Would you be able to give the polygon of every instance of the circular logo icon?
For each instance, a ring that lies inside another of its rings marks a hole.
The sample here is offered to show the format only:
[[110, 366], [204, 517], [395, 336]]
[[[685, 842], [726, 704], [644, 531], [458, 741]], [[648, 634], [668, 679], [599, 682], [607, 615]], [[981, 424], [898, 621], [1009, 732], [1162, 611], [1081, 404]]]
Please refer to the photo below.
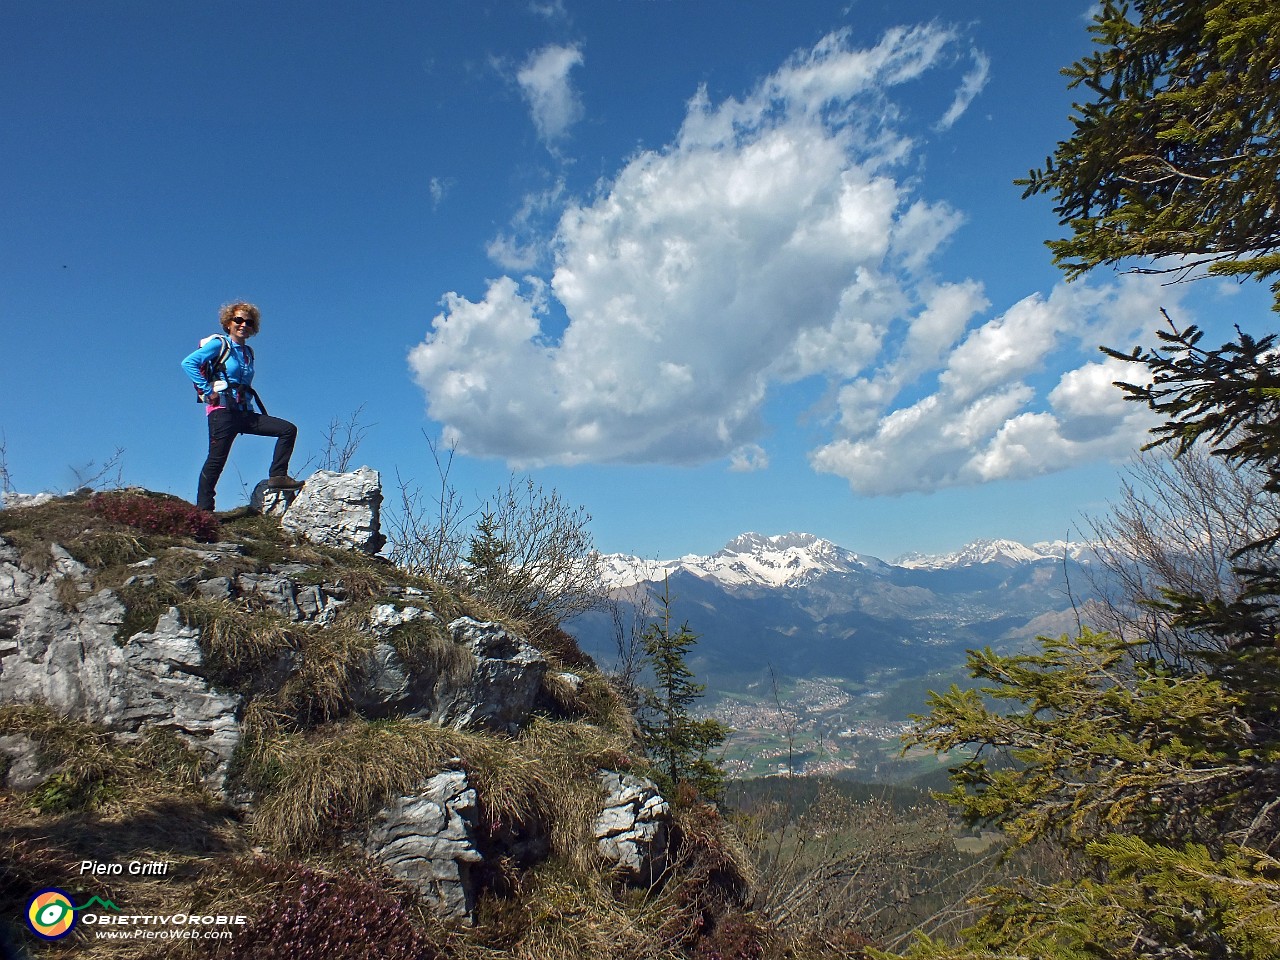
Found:
[[28, 925], [36, 935], [47, 940], [55, 940], [66, 936], [74, 926], [76, 919], [73, 902], [64, 891], [54, 888], [47, 888], [36, 893], [29, 902], [27, 912]]

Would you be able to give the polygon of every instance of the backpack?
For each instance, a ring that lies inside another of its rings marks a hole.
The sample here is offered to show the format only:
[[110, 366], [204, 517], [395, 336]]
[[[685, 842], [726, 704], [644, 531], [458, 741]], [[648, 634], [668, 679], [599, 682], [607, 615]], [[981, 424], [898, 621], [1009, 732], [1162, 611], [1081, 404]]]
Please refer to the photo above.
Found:
[[[242, 384], [227, 384], [225, 365], [232, 349], [231, 338], [224, 334], [216, 334], [200, 341], [200, 347], [205, 345], [215, 338], [221, 343], [217, 356], [200, 365], [200, 371], [207, 381], [215, 387], [220, 381], [223, 385], [223, 391], [233, 388], [242, 395], [247, 408], [249, 398], [256, 402], [264, 416], [267, 411], [257, 392], [250, 386]], [[205, 399], [198, 385], [193, 384], [198, 403], [204, 403]], [[243, 347], [251, 364], [255, 361], [252, 348], [246, 344]]]

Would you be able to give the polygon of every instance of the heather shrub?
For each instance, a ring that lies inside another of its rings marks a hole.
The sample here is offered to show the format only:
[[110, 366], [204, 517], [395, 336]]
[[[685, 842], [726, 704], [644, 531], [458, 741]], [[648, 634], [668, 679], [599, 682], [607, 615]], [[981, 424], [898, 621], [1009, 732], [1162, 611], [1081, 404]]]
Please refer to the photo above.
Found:
[[731, 911], [716, 919], [713, 929], [696, 944], [695, 956], [698, 960], [763, 960], [769, 940], [768, 932], [756, 919], [741, 912]]
[[186, 502], [175, 498], [164, 498], [128, 492], [94, 494], [89, 501], [90, 508], [103, 517], [151, 533], [188, 537], [207, 542], [214, 541], [219, 527], [216, 518]]
[[435, 960], [442, 954], [390, 890], [366, 879], [348, 874], [328, 874], [300, 864], [280, 864], [268, 869], [266, 879], [282, 881], [275, 899], [236, 938], [228, 954], [234, 960], [295, 960], [314, 957], [329, 960]]

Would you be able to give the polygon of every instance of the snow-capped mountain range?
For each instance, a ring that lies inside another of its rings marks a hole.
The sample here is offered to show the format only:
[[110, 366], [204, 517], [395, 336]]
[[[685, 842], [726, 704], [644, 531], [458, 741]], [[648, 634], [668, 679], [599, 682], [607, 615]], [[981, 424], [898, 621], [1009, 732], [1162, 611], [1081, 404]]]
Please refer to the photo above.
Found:
[[[618, 555], [603, 558], [608, 586], [619, 603], [616, 612], [647, 620], [660, 603], [666, 577], [677, 621], [688, 621], [699, 639], [691, 665], [715, 690], [746, 690], [774, 671], [789, 677], [895, 678], [894, 684], [943, 672], [960, 677], [966, 649], [1018, 649], [1040, 635], [1055, 635], [1076, 628], [1079, 606], [1089, 602], [1096, 588], [1091, 576], [1081, 574], [1080, 565], [1092, 566], [1088, 545], [1058, 542], [1027, 545], [1009, 540], [982, 540], [942, 556], [907, 555], [891, 563], [846, 549], [813, 534], [791, 533], [774, 537], [748, 532], [709, 556], [688, 555], [674, 560], [644, 560]], [[570, 628], [586, 651], [606, 662], [618, 648], [618, 618], [602, 610], [577, 617]]]
[[1007, 539], [982, 539], [973, 542], [952, 553], [940, 555], [929, 555], [910, 553], [896, 559], [893, 565], [915, 569], [951, 569], [993, 563], [1008, 567], [1049, 559], [1060, 560], [1065, 557], [1078, 561], [1086, 561], [1092, 545], [1084, 542], [1070, 542], [1061, 540], [1037, 542], [1029, 546]]
[[945, 570], [992, 563], [1009, 568], [1048, 559], [1070, 558], [1079, 561], [1088, 551], [1088, 545], [1063, 541], [1041, 542], [1029, 546], [1007, 539], [978, 540], [946, 555], [906, 554], [890, 564], [872, 556], [859, 554], [812, 534], [795, 532], [772, 537], [748, 532], [732, 540], [721, 550], [709, 556], [687, 555], [674, 560], [649, 560], [618, 554], [602, 557], [606, 586], [617, 589], [645, 582], [658, 582], [680, 570], [730, 586], [749, 585], [771, 587], [800, 584], [830, 573], [887, 573], [894, 567], [921, 570]]

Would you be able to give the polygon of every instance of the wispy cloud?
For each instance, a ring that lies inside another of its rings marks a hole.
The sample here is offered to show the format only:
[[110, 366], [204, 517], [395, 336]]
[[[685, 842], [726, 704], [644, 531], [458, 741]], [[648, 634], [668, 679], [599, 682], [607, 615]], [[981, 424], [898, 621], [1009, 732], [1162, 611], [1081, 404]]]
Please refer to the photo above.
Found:
[[[1111, 370], [1093, 362], [1093, 343], [1126, 341], [1156, 313], [1149, 278], [1131, 278], [1099, 288], [1080, 282], [1016, 304], [993, 317], [979, 280], [941, 281], [932, 263], [964, 219], [951, 205], [918, 196], [918, 145], [893, 99], [896, 86], [956, 63], [957, 33], [934, 25], [891, 31], [872, 47], [857, 48], [842, 32], [796, 54], [744, 96], [713, 103], [704, 89], [692, 96], [680, 131], [664, 149], [640, 152], [588, 203], [557, 197], [563, 211], [548, 242], [507, 237], [490, 251], [519, 274], [544, 255], [554, 264], [545, 280], [496, 279], [478, 302], [451, 292], [409, 361], [433, 417], [468, 453], [499, 456], [524, 465], [594, 462], [698, 463], [721, 458], [734, 470], [765, 469], [770, 457], [762, 445], [765, 403], [781, 386], [816, 377], [830, 386], [819, 414], [831, 436], [810, 454], [814, 469], [843, 476], [859, 493], [884, 494], [1032, 474], [1132, 448], [1144, 425], [1133, 407], [1093, 398]], [[985, 82], [986, 58], [975, 56], [948, 115], [958, 116]]]
[[523, 273], [545, 264], [549, 256], [541, 231], [542, 224], [549, 212], [554, 210], [561, 201], [565, 192], [564, 180], [558, 180], [555, 184], [544, 190], [534, 192], [526, 195], [518, 211], [512, 218], [507, 229], [500, 231], [487, 246], [486, 251], [490, 259], [506, 270]]
[[432, 177], [428, 185], [433, 208], [438, 208], [443, 201], [456, 185], [456, 179], [451, 177]]
[[530, 3], [529, 9], [532, 13], [550, 20], [565, 19], [568, 15], [562, 0], [535, 0]]
[[566, 135], [573, 124], [582, 118], [583, 110], [581, 101], [570, 81], [570, 71], [585, 62], [579, 45], [550, 45], [532, 53], [516, 74], [517, 82], [530, 108], [533, 121], [540, 137], [548, 146], [552, 146]]
[[990, 68], [990, 59], [980, 51], [975, 50], [971, 54], [975, 65], [963, 78], [947, 111], [937, 124], [935, 128], [941, 131], [950, 129], [966, 111], [972, 102], [983, 90], [988, 80]]
[[732, 452], [729, 459], [729, 470], [736, 472], [751, 472], [766, 469], [769, 464], [769, 458], [767, 452], [759, 445], [754, 443], [745, 445]]

